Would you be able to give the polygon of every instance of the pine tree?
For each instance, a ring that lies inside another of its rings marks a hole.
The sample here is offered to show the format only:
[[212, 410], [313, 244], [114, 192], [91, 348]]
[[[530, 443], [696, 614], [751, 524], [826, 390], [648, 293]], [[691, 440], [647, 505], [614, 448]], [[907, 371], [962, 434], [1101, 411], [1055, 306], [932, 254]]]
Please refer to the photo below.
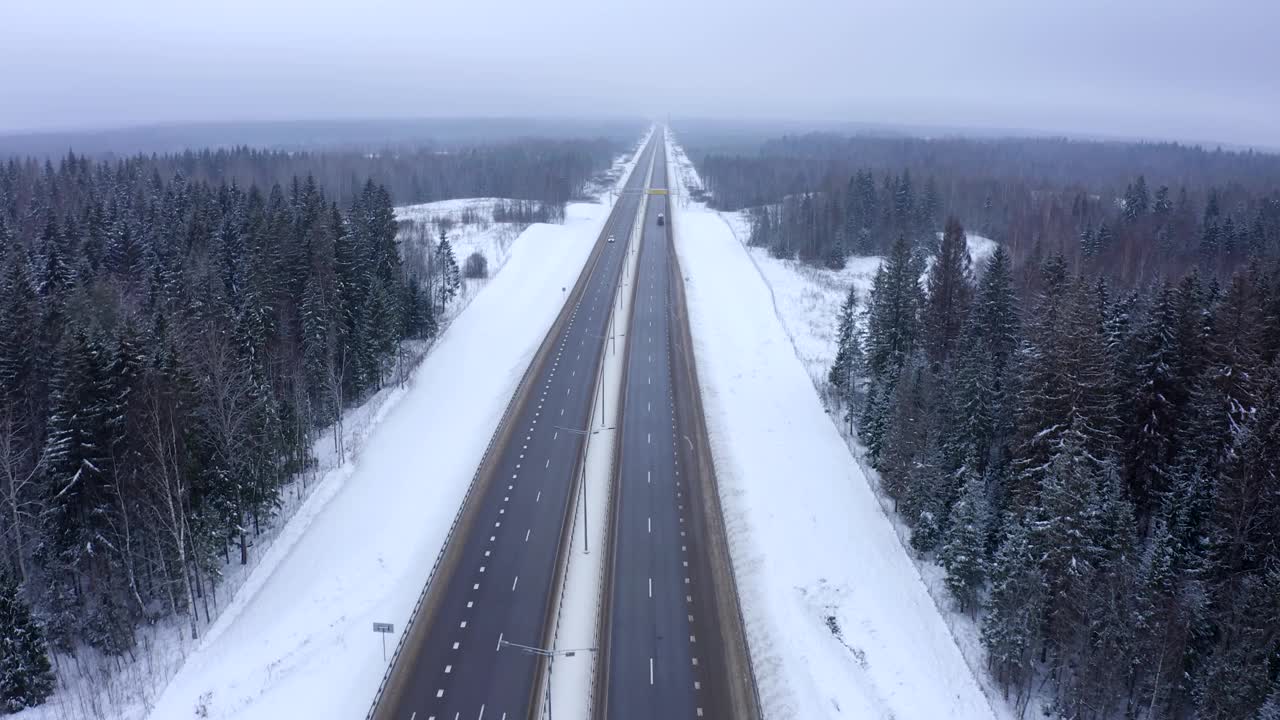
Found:
[[856, 323], [857, 293], [856, 287], [851, 286], [845, 300], [840, 307], [837, 323], [837, 349], [836, 356], [828, 373], [828, 381], [842, 399], [847, 393], [847, 388], [854, 384], [854, 373], [857, 369], [853, 362], [857, 353]]
[[1031, 676], [1033, 658], [1040, 645], [1045, 601], [1045, 579], [1040, 569], [1029, 531], [1020, 521], [1010, 516], [1003, 531], [1003, 538], [993, 559], [991, 569], [991, 591], [988, 603], [988, 613], [982, 624], [981, 638], [997, 680], [1004, 687], [1006, 698], [1011, 687], [1017, 690], [1017, 704], [1020, 708], [1026, 703], [1025, 688]]
[[49, 574], [44, 603], [50, 614], [49, 631], [56, 646], [69, 649], [84, 619], [77, 616], [82, 599], [79, 595], [79, 578], [92, 570], [92, 564], [105, 562], [106, 546], [100, 542], [113, 515], [105, 488], [103, 469], [109, 464], [109, 435], [107, 429], [105, 386], [105, 363], [99, 345], [80, 330], [75, 330], [60, 348], [52, 390], [52, 408], [48, 423], [46, 479], [46, 506], [42, 519], [43, 528], [37, 552]]
[[1092, 226], [1088, 226], [1080, 233], [1080, 248], [1081, 256], [1087, 261], [1092, 261], [1098, 254], [1097, 236]]
[[1125, 193], [1124, 216], [1127, 222], [1134, 222], [1148, 213], [1150, 202], [1148, 191], [1144, 176], [1139, 175], [1135, 183], [1129, 185]]
[[1200, 253], [1203, 260], [1209, 261], [1215, 259], [1220, 250], [1221, 240], [1219, 223], [1220, 213], [1217, 189], [1210, 191], [1201, 225]]
[[978, 593], [985, 579], [986, 565], [985, 559], [987, 538], [989, 533], [989, 513], [985, 482], [971, 467], [962, 469], [960, 496], [952, 507], [947, 524], [946, 538], [942, 547], [939, 560], [947, 573], [946, 582], [948, 588], [956, 599], [962, 612], [971, 612], [976, 606]]
[[963, 330], [958, 356], [952, 376], [959, 437], [965, 447], [958, 449], [959, 456], [974, 458], [974, 471], [984, 473], [990, 461], [1004, 462], [1004, 446], [1011, 431], [1011, 369], [1018, 340], [1017, 300], [1013, 292], [1011, 261], [1003, 246], [998, 246], [987, 262]]
[[460, 288], [460, 272], [450, 244], [445, 233], [442, 231], [441, 238], [436, 250], [435, 266], [439, 275], [437, 286], [437, 306], [441, 314], [448, 304], [457, 294]]
[[912, 547], [923, 555], [936, 549], [942, 540], [947, 512], [955, 492], [955, 475], [947, 466], [936, 430], [930, 434], [923, 450], [907, 471], [903, 496], [899, 509], [912, 529], [911, 540]]
[[1020, 396], [1018, 400], [1018, 425], [1014, 464], [1017, 474], [1014, 500], [1023, 506], [1034, 501], [1035, 489], [1070, 435], [1095, 458], [1106, 458], [1115, 450], [1117, 417], [1113, 368], [1106, 347], [1103, 312], [1096, 290], [1083, 282], [1068, 283], [1063, 266], [1051, 260], [1046, 291], [1033, 312], [1027, 349], [1024, 353]]
[[1157, 293], [1156, 301], [1140, 334], [1137, 375], [1126, 405], [1132, 409], [1136, 422], [1131, 422], [1126, 452], [1126, 462], [1131, 488], [1141, 516], [1146, 517], [1154, 508], [1160, 496], [1167, 490], [1172, 463], [1175, 459], [1180, 418], [1186, 399], [1186, 388], [1178, 377], [1178, 372], [1183, 363], [1178, 342], [1178, 316], [1174, 288], [1166, 282]]
[[42, 631], [33, 618], [30, 609], [21, 598], [17, 587], [8, 576], [0, 576], [0, 698], [6, 712], [13, 713], [42, 704], [54, 691], [54, 679]]
[[896, 372], [911, 353], [918, 336], [918, 314], [921, 303], [918, 267], [913, 258], [905, 236], [899, 236], [889, 256], [878, 269], [874, 279], [868, 309], [867, 358], [869, 371], [874, 381]]
[[1097, 257], [1106, 254], [1112, 247], [1114, 243], [1114, 236], [1109, 226], [1104, 222], [1100, 224], [1094, 239], [1094, 248], [1092, 256]]
[[19, 249], [14, 249], [0, 260], [3, 264], [3, 275], [0, 279], [0, 394], [6, 406], [16, 411], [22, 409], [28, 400], [31, 389], [29, 382], [36, 363], [33, 344], [37, 321], [35, 311], [37, 295], [28, 275], [24, 253]]
[[927, 296], [922, 315], [924, 341], [930, 360], [936, 363], [944, 362], [949, 358], [959, 338], [963, 319], [966, 315], [973, 292], [966, 235], [963, 228], [955, 218], [950, 218], [947, 222], [936, 258], [930, 267], [927, 278]]

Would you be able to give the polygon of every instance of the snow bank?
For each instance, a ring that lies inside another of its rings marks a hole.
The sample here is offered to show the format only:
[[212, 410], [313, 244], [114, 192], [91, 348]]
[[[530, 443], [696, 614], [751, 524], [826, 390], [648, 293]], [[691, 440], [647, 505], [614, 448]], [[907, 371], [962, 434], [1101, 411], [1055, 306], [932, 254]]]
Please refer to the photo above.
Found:
[[[788, 306], [792, 293], [805, 294], [798, 284], [771, 289], [723, 218], [698, 203], [676, 210], [676, 247], [685, 273], [697, 362], [728, 530], [754, 664], [767, 718], [988, 718], [994, 714], [888, 518], [884, 514], [866, 478], [823, 407], [791, 337], [811, 337], [785, 329], [775, 308]], [[697, 179], [683, 161], [672, 176]], [[826, 290], [813, 290], [808, 302], [816, 308]], [[820, 355], [820, 340], [805, 340], [813, 356]], [[847, 270], [853, 283], [864, 268]]]

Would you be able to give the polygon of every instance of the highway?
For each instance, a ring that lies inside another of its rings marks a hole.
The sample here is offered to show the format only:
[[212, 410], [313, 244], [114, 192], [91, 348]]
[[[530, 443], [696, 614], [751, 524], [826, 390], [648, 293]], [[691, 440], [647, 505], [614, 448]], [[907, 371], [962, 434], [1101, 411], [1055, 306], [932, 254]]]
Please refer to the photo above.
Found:
[[[668, 195], [651, 194], [647, 206], [629, 330], [620, 424], [621, 443], [616, 466], [612, 568], [606, 579], [607, 621], [601, 632], [605, 665], [603, 687], [597, 694], [594, 717], [610, 720], [748, 717], [733, 702], [721, 614], [736, 609], [733, 586], [714, 571], [708, 539], [708, 511], [718, 513], [719, 507], [706, 508], [703, 501], [710, 474], [709, 449], [699, 458], [706, 440], [686, 326], [682, 324], [683, 299], [673, 257]], [[667, 188], [665, 160], [655, 164], [651, 187]], [[669, 220], [667, 225], [656, 224], [660, 212]]]
[[[524, 719], [537, 707], [541, 658], [504, 643], [543, 647], [563, 561], [562, 550], [573, 520], [568, 513], [575, 490], [584, 436], [573, 431], [587, 426], [611, 308], [640, 200], [661, 137], [658, 133], [643, 152], [603, 230], [579, 285], [569, 289], [565, 309], [545, 340], [481, 470], [474, 496], [469, 500], [412, 631], [406, 640], [372, 717], [409, 720]], [[612, 233], [619, 242], [604, 241]]]

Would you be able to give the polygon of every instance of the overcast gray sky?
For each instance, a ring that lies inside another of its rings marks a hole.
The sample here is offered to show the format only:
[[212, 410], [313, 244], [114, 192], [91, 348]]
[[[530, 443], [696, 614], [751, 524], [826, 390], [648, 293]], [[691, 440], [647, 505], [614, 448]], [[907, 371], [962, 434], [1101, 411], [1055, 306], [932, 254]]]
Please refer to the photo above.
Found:
[[1280, 147], [1280, 3], [1275, 0], [875, 0], [652, 0], [629, 3], [593, 0], [0, 0], [0, 130], [81, 128], [181, 121], [312, 119], [465, 115], [661, 114], [1038, 129], [1059, 132], [1222, 141]]

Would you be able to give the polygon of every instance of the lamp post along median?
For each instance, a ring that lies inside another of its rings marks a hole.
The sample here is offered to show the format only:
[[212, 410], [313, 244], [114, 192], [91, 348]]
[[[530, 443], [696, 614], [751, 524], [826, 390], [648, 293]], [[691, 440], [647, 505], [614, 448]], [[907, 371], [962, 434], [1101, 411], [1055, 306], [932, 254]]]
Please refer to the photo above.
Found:
[[614, 427], [604, 427], [594, 430], [585, 430], [556, 425], [555, 429], [586, 437], [586, 446], [583, 452], [583, 461], [581, 465], [580, 490], [584, 529], [583, 537], [584, 541], [584, 554], [589, 554], [589, 542], [588, 519], [585, 470], [586, 464], [586, 456], [589, 450], [590, 437], [598, 432], [611, 431], [615, 429]]
[[598, 648], [593, 647], [559, 650], [552, 648], [548, 649], [511, 642], [499, 637], [498, 649], [507, 648], [512, 648], [524, 653], [549, 658], [548, 671], [548, 679], [545, 684], [546, 690], [545, 700], [547, 718], [551, 720], [551, 682], [550, 678], [551, 666], [556, 656], [573, 657], [579, 652], [592, 653], [597, 652]]

